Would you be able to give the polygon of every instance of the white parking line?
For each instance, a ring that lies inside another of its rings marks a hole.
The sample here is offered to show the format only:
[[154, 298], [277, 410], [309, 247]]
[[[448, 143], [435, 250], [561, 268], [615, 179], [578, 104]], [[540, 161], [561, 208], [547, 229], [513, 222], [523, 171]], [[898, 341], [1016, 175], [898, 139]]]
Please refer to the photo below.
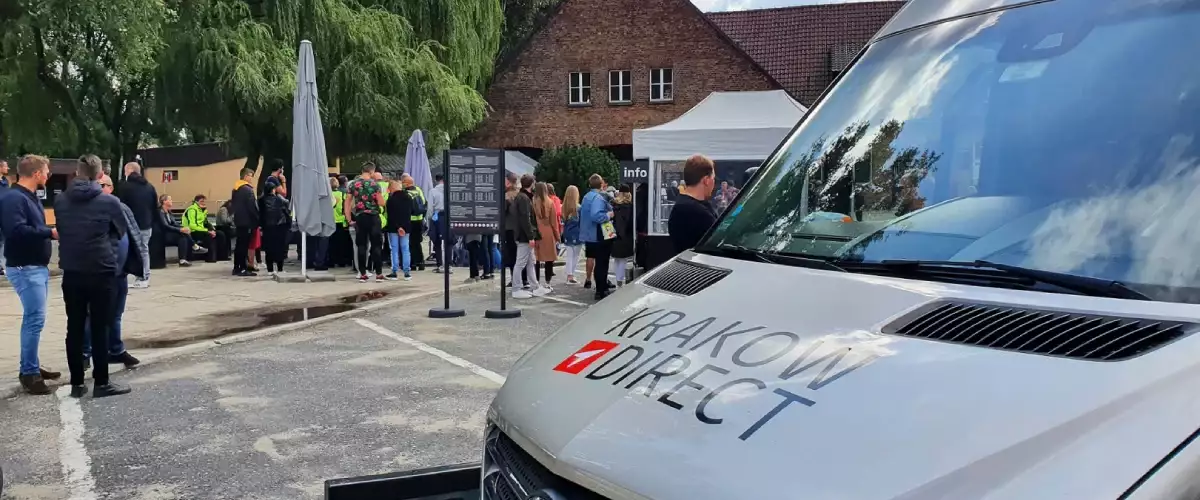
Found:
[[583, 307], [588, 307], [588, 304], [568, 299], [546, 295], [541, 297], [541, 298], [563, 303], [565, 303]]
[[367, 320], [355, 318], [354, 321], [364, 327], [383, 335], [411, 346], [421, 351], [438, 357], [450, 363], [468, 370], [501, 386], [506, 381], [505, 377], [461, 358], [419, 341], [402, 335]]
[[83, 442], [84, 432], [83, 412], [78, 399], [70, 397], [70, 385], [65, 385], [56, 392], [60, 400], [59, 411], [61, 426], [59, 437], [59, 453], [65, 484], [69, 493], [69, 500], [96, 500], [95, 481], [91, 471], [91, 459]]

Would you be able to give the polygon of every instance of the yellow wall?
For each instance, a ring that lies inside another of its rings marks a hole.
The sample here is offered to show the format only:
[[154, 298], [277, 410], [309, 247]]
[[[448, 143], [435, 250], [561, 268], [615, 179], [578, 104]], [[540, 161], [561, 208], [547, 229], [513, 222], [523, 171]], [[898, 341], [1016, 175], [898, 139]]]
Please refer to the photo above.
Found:
[[[147, 169], [144, 177], [153, 185], [160, 196], [166, 194], [171, 196], [177, 207], [186, 207], [197, 194], [203, 194], [208, 198], [210, 207], [215, 207], [230, 198], [234, 184], [239, 178], [240, 170], [245, 166], [246, 158], [240, 158], [203, 166], [175, 167], [155, 167]], [[163, 175], [164, 171], [175, 171], [178, 175], [177, 179], [169, 183], [163, 183]], [[257, 183], [257, 173], [262, 167], [261, 159], [253, 182]]]

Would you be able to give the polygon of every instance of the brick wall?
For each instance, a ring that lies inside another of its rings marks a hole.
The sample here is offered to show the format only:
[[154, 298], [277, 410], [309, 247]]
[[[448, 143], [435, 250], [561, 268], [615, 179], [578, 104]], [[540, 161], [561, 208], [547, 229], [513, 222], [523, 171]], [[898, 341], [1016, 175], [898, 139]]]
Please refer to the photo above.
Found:
[[[569, 143], [586, 143], [598, 146], [629, 145], [634, 129], [658, 125], [676, 118], [713, 91], [766, 90], [777, 89], [751, 62], [732, 47], [684, 0], [567, 0], [556, 16], [534, 37], [507, 70], [499, 74], [487, 94], [491, 116], [470, 136], [471, 146], [505, 148], [547, 148]], [[672, 67], [674, 75], [674, 101], [669, 104], [650, 103], [650, 68]], [[629, 105], [608, 104], [608, 70], [632, 71], [633, 103]], [[568, 107], [569, 75], [573, 71], [591, 71], [592, 105], [585, 107]]]

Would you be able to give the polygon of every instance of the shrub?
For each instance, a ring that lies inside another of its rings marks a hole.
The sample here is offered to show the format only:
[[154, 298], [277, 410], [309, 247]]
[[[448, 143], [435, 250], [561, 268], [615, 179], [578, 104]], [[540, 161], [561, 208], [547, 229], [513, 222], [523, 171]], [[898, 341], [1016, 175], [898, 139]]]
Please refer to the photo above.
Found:
[[553, 183], [557, 193], [561, 198], [568, 185], [575, 185], [583, 195], [589, 190], [588, 180], [592, 174], [599, 174], [610, 184], [616, 185], [619, 177], [619, 162], [610, 152], [589, 145], [566, 145], [545, 151], [540, 159], [535, 171], [538, 181]]

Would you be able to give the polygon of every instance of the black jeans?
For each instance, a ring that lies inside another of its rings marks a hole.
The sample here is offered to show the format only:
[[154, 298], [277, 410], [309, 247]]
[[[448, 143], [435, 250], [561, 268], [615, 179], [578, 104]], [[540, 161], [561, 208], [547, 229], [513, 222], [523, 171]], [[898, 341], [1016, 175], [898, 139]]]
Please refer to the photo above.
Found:
[[263, 228], [263, 242], [265, 253], [265, 258], [268, 272], [274, 272], [277, 266], [278, 271], [283, 271], [283, 264], [287, 254], [288, 246], [288, 242], [290, 235], [290, 225], [284, 225], [268, 226]]
[[[84, 345], [85, 325], [90, 326], [91, 346], [109, 346], [108, 336], [113, 314], [113, 301], [115, 294], [115, 281], [116, 277], [112, 271], [95, 273], [72, 271], [64, 271], [62, 281], [62, 288], [67, 317], [66, 348], [71, 385], [83, 385], [85, 377], [84, 364]], [[96, 348], [92, 354], [93, 374], [94, 381], [97, 386], [107, 385], [109, 381], [108, 348]]]
[[182, 261], [188, 261], [192, 260], [192, 249], [193, 241], [189, 235], [182, 233], [164, 232], [164, 243], [167, 245], [175, 245], [177, 248], [178, 258]]
[[253, 237], [255, 228], [251, 227], [237, 227], [235, 230], [235, 243], [233, 261], [234, 259], [233, 269], [236, 273], [248, 270], [249, 245]]
[[360, 266], [359, 274], [366, 275], [373, 269], [376, 275], [382, 275], [382, 266], [381, 255], [383, 244], [381, 221], [378, 214], [362, 213], [354, 217], [356, 229], [355, 241], [357, 248], [357, 255]]
[[426, 263], [422, 244], [424, 228], [423, 227], [424, 221], [411, 221], [410, 241], [411, 269], [424, 270]]
[[353, 246], [347, 226], [338, 224], [331, 238], [329, 246], [329, 265], [332, 267], [348, 267], [353, 265], [354, 253]]
[[[480, 276], [480, 270], [482, 267], [482, 274], [485, 276], [493, 274], [492, 256], [490, 250], [490, 245], [483, 241], [467, 241], [466, 246], [469, 256], [469, 277], [476, 278]], [[490, 234], [484, 236], [490, 239]]]
[[307, 248], [306, 265], [308, 269], [325, 270], [328, 268], [328, 250], [330, 237], [312, 236], [302, 233], [302, 237], [307, 239]]
[[435, 265], [439, 267], [443, 266], [443, 260], [444, 246], [443, 240], [447, 239], [448, 237], [445, 225], [445, 212], [441, 211], [437, 213], [437, 221], [430, 221], [429, 228], [429, 234], [433, 247], [432, 253], [435, 260]]
[[204, 255], [205, 261], [210, 263], [217, 262], [217, 245], [219, 245], [218, 239], [222, 239], [223, 235], [217, 232], [215, 237], [211, 235], [206, 231], [191, 231], [190, 236], [194, 243], [209, 250]]
[[587, 257], [595, 259], [595, 265], [593, 274], [596, 288], [596, 294], [599, 295], [607, 293], [609, 289], [608, 274], [609, 270], [612, 246], [612, 240], [605, 240], [597, 242], [590, 242], [585, 244]]

